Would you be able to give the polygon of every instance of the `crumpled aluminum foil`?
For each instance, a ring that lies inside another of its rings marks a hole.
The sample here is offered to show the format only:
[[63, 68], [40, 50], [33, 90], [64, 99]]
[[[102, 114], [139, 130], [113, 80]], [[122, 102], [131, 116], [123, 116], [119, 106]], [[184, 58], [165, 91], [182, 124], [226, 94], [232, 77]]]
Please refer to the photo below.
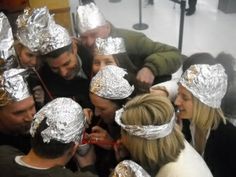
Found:
[[51, 140], [55, 140], [59, 141], [63, 143], [77, 142], [81, 142], [82, 138], [83, 130], [84, 132], [86, 120], [82, 109], [80, 105], [71, 99], [69, 98], [56, 98], [47, 104], [35, 114], [34, 119], [31, 125], [31, 127], [30, 132], [33, 138], [35, 134], [37, 130], [37, 129], [43, 120], [46, 119], [46, 123], [48, 127], [40, 133], [45, 143], [49, 143]]
[[40, 54], [45, 55], [56, 50], [61, 48], [67, 46], [72, 43], [71, 37], [70, 36], [67, 30], [63, 27], [57, 24], [54, 23], [56, 22], [51, 22], [53, 23], [49, 24], [47, 30], [45, 30], [41, 37], [42, 42], [41, 45], [40, 50]]
[[109, 37], [105, 39], [99, 38], [97, 38], [95, 42], [95, 50], [97, 55], [111, 55], [120, 53], [124, 53], [126, 52], [125, 45], [123, 38], [115, 38]]
[[3, 78], [3, 82], [1, 85], [2, 88], [0, 89], [3, 89], [7, 91], [12, 100], [16, 101], [20, 101], [25, 99], [31, 96], [27, 81], [26, 80], [27, 75], [28, 77], [28, 73], [26, 69], [20, 69], [12, 68], [12, 69], [5, 71], [2, 76]]
[[22, 44], [33, 52], [38, 52], [40, 48], [41, 44], [41, 37], [47, 29], [50, 23], [54, 23], [53, 17], [49, 14], [49, 11], [47, 7], [43, 7], [41, 8], [37, 8], [33, 10], [31, 10], [28, 8], [25, 9], [23, 14], [18, 16], [17, 21], [16, 19], [17, 29], [17, 35], [16, 35], [18, 39]]
[[117, 66], [112, 65], [108, 65], [98, 72], [92, 79], [90, 85], [90, 92], [91, 92], [103, 98], [110, 99], [122, 99], [126, 98], [130, 96], [134, 90], [134, 86], [131, 86], [127, 80], [124, 77], [127, 73], [124, 69]]
[[211, 65], [203, 64], [199, 64], [197, 65], [193, 65], [188, 69], [185, 72], [182, 76], [179, 82], [182, 86], [183, 86], [188, 90], [197, 98], [203, 103], [213, 108], [220, 108], [222, 99], [226, 93], [227, 89], [227, 75], [224, 68], [221, 64]]
[[0, 61], [1, 59], [0, 66], [0, 71], [2, 72], [11, 68], [19, 66], [18, 65], [18, 64], [14, 47], [14, 41], [11, 27], [7, 18], [1, 11], [0, 14]]
[[142, 167], [133, 161], [131, 160], [124, 160], [122, 161], [116, 166], [114, 170], [114, 175], [112, 176], [119, 177], [151, 177]]
[[78, 6], [77, 11], [77, 26], [80, 34], [84, 33], [88, 31], [104, 25], [106, 24], [106, 21], [103, 15], [98, 8], [94, 3], [88, 3], [90, 4], [82, 5]]
[[173, 113], [173, 115], [169, 123], [168, 123], [161, 125], [145, 125], [147, 126], [139, 125], [126, 125], [122, 123], [122, 115], [124, 111], [124, 107], [116, 111], [115, 119], [116, 123], [122, 127], [125, 131], [132, 135], [144, 138], [150, 140], [159, 139], [164, 137], [170, 134], [171, 133], [176, 122], [174, 121], [176, 120], [175, 113]]

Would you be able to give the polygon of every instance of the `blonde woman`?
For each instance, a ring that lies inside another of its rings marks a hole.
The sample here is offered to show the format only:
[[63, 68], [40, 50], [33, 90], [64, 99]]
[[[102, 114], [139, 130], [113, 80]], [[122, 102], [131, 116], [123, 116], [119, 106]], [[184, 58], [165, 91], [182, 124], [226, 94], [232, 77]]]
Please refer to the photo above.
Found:
[[175, 121], [175, 116], [174, 109], [168, 98], [159, 96], [154, 94], [144, 94], [144, 95], [135, 97], [125, 105], [125, 107], [117, 111], [115, 120], [121, 127], [121, 140], [123, 144], [129, 151], [133, 160], [144, 168], [151, 176], [162, 177], [203, 177], [212, 176], [211, 172], [199, 154], [188, 144]]
[[207, 138], [209, 137], [210, 131], [216, 129], [221, 121], [225, 121], [224, 115], [220, 107], [221, 105], [221, 101], [225, 94], [227, 89], [227, 76], [223, 67], [221, 64], [211, 65], [201, 64], [203, 65], [193, 65], [188, 69], [185, 72], [182, 76], [179, 82], [178, 94], [175, 103], [178, 108], [178, 117], [182, 119], [189, 119], [191, 122], [191, 126], [190, 128], [192, 136], [192, 143], [195, 148], [202, 156], [207, 142]]

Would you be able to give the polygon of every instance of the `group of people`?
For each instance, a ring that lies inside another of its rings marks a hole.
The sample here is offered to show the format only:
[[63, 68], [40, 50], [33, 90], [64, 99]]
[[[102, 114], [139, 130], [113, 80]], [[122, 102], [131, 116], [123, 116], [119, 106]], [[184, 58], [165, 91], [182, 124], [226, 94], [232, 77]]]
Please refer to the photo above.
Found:
[[[1, 76], [0, 95], [0, 170], [7, 176], [97, 176], [101, 177], [134, 176], [140, 177], [189, 176], [234, 176], [233, 164], [235, 141], [233, 137], [235, 132], [233, 108], [228, 109], [232, 104], [235, 85], [234, 77], [233, 60], [227, 63], [220, 60], [231, 56], [224, 54], [219, 55], [216, 59], [207, 53], [191, 56], [183, 62], [184, 58], [176, 48], [159, 42], [154, 42], [142, 33], [114, 27], [111, 23], [107, 21], [94, 2], [87, 2], [78, 6], [77, 11], [77, 29], [79, 33], [79, 37], [72, 37], [65, 28], [56, 23], [46, 7], [31, 10], [26, 8], [17, 20], [17, 33], [13, 35], [6, 16], [0, 12], [0, 70]], [[183, 74], [176, 79], [170, 76], [182, 66]], [[231, 152], [221, 146], [231, 146]], [[190, 122], [189, 128], [182, 119]], [[198, 60], [194, 58], [203, 58]]]

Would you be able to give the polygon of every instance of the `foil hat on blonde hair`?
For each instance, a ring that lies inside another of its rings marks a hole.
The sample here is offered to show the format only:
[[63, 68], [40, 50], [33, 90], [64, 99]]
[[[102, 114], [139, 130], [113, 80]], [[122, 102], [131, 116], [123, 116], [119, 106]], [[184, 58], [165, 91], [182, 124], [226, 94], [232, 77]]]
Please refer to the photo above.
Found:
[[126, 52], [125, 45], [123, 38], [118, 38], [120, 37], [115, 38], [109, 37], [105, 39], [99, 38], [97, 38], [95, 42], [95, 51], [97, 55], [111, 55], [120, 53], [124, 53]]
[[78, 103], [69, 98], [65, 98], [61, 97], [63, 98], [57, 98], [53, 100], [47, 104], [35, 114], [34, 119], [31, 125], [30, 132], [31, 136], [34, 137], [37, 130], [43, 120], [46, 119], [46, 123], [48, 127], [41, 131], [41, 135], [45, 143], [50, 143], [51, 140], [55, 140], [64, 143], [77, 142], [81, 142], [82, 136], [82, 134], [85, 128], [85, 119], [82, 108]]
[[4, 71], [18, 66], [18, 64], [14, 47], [14, 41], [11, 27], [9, 22], [7, 18], [4, 14], [5, 13], [0, 12], [0, 61], [0, 71], [1, 73]]
[[220, 108], [222, 99], [226, 93], [227, 89], [227, 75], [224, 68], [221, 64], [210, 65], [204, 64], [200, 64], [196, 65], [192, 65], [189, 69], [188, 68], [182, 76], [179, 82], [179, 83], [189, 91], [198, 99], [203, 103], [213, 108]]
[[135, 177], [151, 177], [142, 167], [133, 161], [131, 160], [124, 160], [120, 162], [115, 168], [113, 174], [113, 176], [120, 177], [126, 177], [130, 176]]
[[90, 85], [90, 92], [91, 92], [103, 98], [115, 100], [116, 99], [124, 99], [130, 96], [134, 90], [134, 86], [131, 86], [127, 80], [124, 77], [127, 73], [124, 69], [117, 66], [112, 65], [108, 65], [98, 72], [92, 79]]
[[103, 15], [98, 8], [94, 3], [88, 3], [90, 4], [83, 5], [79, 5], [77, 9], [77, 27], [79, 31], [80, 34], [90, 30], [92, 30], [98, 27], [102, 26], [106, 24], [106, 21]]
[[53, 18], [49, 13], [49, 11], [47, 7], [43, 7], [41, 8], [37, 8], [32, 10], [29, 8], [24, 9], [24, 10], [23, 14], [19, 15], [16, 21], [17, 27], [17, 34], [16, 36], [18, 39], [22, 44], [33, 52], [38, 52], [39, 49], [41, 44], [41, 37], [44, 32], [48, 27], [49, 24], [53, 22]]
[[26, 69], [19, 69], [13, 68], [4, 72], [1, 79], [1, 89], [6, 91], [11, 100], [16, 101], [18, 101], [17, 102], [25, 99], [31, 96], [26, 78], [28, 75], [28, 73]]

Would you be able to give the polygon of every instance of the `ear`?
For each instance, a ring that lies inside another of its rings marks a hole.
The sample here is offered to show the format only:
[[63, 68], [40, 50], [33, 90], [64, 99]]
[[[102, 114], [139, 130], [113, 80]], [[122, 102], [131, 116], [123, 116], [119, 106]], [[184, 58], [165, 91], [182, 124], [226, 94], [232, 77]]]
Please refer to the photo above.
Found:
[[77, 46], [77, 42], [74, 40], [72, 40], [72, 52], [73, 54], [77, 54], [78, 51], [77, 48], [78, 50]]

